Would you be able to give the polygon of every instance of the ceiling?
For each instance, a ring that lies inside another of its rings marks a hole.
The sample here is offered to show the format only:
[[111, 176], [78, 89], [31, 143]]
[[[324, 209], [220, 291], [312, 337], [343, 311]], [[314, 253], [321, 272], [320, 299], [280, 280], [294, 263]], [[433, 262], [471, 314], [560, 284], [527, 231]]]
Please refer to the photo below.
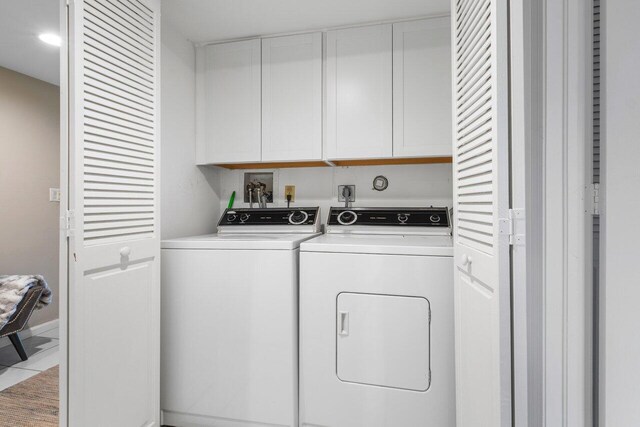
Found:
[[[354, 24], [448, 13], [450, 0], [162, 0], [163, 22], [168, 23], [194, 43], [326, 28]], [[0, 66], [58, 85], [59, 81], [59, 49], [41, 42], [37, 35], [47, 32], [59, 34], [59, 0], [0, 0]]]
[[162, 0], [162, 8], [163, 22], [168, 23], [194, 43], [300, 31], [379, 21], [448, 13], [450, 9], [450, 0]]
[[37, 38], [40, 33], [52, 33], [59, 34], [59, 0], [0, 0], [0, 66], [16, 71], [53, 84], [59, 85], [59, 48], [45, 44]]

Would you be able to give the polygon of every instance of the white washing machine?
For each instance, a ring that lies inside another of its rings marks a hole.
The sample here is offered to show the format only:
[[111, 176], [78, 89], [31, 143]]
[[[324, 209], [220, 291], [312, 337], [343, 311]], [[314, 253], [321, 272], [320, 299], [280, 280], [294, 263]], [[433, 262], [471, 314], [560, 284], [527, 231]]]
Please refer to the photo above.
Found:
[[301, 244], [300, 321], [300, 426], [359, 427], [386, 427], [455, 426], [453, 254], [449, 211], [445, 208], [331, 208], [326, 234]]
[[164, 241], [162, 247], [162, 338], [161, 406], [164, 424], [178, 426], [298, 426], [298, 272], [300, 243], [318, 235], [320, 228], [319, 208], [271, 209], [227, 209], [220, 220], [217, 234]]

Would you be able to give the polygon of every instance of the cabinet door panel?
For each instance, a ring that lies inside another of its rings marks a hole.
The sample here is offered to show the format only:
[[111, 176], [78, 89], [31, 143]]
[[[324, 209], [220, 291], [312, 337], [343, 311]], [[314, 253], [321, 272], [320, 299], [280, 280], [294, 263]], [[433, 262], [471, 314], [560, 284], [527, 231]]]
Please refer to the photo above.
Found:
[[385, 158], [392, 156], [392, 25], [378, 25], [333, 31], [327, 32], [327, 146], [327, 157], [331, 159]]
[[205, 46], [198, 50], [197, 78], [198, 144], [197, 163], [202, 164], [259, 161], [261, 157], [261, 69], [260, 57], [261, 47], [259, 39]]
[[430, 156], [450, 156], [452, 152], [452, 127], [451, 39], [449, 17], [399, 23], [393, 24], [393, 105], [393, 157]]
[[262, 161], [285, 161], [318, 160], [322, 159], [322, 33], [314, 33], [290, 36], [262, 39]]

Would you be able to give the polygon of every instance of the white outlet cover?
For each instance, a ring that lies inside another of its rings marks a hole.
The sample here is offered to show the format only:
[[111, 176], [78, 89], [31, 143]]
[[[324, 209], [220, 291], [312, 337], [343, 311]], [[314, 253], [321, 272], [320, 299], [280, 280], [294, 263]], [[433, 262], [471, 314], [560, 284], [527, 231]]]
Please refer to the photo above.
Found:
[[60, 189], [58, 188], [50, 188], [49, 191], [49, 201], [52, 202], [60, 202]]

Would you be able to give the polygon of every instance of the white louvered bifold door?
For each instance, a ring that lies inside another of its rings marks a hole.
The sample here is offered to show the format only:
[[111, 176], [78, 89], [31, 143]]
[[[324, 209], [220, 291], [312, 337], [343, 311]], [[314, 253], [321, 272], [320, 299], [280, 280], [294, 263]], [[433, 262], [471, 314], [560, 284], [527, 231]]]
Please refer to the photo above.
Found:
[[69, 87], [70, 205], [72, 209], [70, 232], [68, 416], [70, 426], [159, 426], [159, 263], [160, 243], [158, 186], [159, 170], [159, 98], [160, 0], [73, 0], [69, 7]]
[[454, 216], [456, 372], [457, 422], [458, 427], [498, 427], [511, 425], [511, 377], [509, 243], [509, 177], [507, 0], [452, 0], [452, 19], [454, 103]]

